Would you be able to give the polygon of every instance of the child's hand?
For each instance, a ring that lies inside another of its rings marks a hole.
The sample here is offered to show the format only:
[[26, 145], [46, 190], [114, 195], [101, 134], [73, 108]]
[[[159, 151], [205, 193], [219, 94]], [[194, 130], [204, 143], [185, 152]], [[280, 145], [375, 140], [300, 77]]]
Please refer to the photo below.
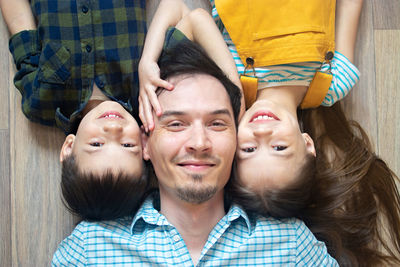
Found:
[[164, 80], [160, 79], [160, 71], [158, 66], [156, 62], [152, 61], [147, 61], [142, 59], [139, 64], [139, 80], [140, 84], [139, 101], [139, 116], [142, 122], [146, 132], [150, 131], [154, 129], [154, 122], [152, 110], [154, 109], [157, 116], [161, 116], [162, 112], [157, 96], [155, 92], [159, 87], [169, 90], [173, 90], [173, 85]]

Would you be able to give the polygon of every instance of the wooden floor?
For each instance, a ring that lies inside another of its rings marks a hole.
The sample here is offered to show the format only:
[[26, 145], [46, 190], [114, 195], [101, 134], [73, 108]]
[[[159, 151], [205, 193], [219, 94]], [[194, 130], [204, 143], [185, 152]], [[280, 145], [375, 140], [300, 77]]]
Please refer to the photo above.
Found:
[[[75, 219], [63, 208], [60, 198], [59, 182], [60, 176], [59, 152], [64, 136], [58, 129], [46, 127], [31, 123], [21, 114], [20, 103], [21, 97], [13, 85], [14, 66], [8, 51], [8, 34], [3, 22], [0, 22], [0, 167], [0, 266], [44, 266], [48, 265], [59, 242], [70, 233], [74, 226]], [[377, 153], [385, 159], [396, 173], [400, 175], [400, 20], [400, 0], [365, 0], [361, 21], [361, 28], [358, 35], [356, 63], [362, 74], [361, 81], [345, 100], [346, 112], [366, 129], [374, 144]], [[159, 0], [148, 0], [148, 16], [150, 19]], [[208, 7], [207, 0], [195, 1], [187, 1], [190, 7]]]

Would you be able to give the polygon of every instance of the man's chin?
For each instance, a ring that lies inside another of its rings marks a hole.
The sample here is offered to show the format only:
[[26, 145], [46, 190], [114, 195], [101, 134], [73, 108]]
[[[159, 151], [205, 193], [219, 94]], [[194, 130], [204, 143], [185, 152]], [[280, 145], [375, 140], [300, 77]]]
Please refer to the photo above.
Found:
[[217, 191], [217, 187], [215, 186], [206, 186], [208, 187], [197, 188], [191, 187], [177, 188], [177, 193], [179, 198], [184, 201], [189, 203], [196, 204], [200, 204], [205, 202], [209, 200], [215, 195]]

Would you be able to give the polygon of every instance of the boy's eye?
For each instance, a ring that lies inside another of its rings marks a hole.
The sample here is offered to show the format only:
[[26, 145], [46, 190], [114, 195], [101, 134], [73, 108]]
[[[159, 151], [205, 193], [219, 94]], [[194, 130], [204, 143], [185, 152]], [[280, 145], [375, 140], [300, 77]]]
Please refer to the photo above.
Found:
[[126, 143], [121, 145], [124, 147], [134, 147], [134, 145], [130, 143]]
[[276, 151], [282, 151], [288, 148], [285, 146], [281, 146], [277, 145], [279, 146], [273, 146], [273, 149]]
[[99, 142], [93, 142], [89, 144], [92, 146], [97, 147], [101, 147], [103, 144]]
[[256, 147], [249, 147], [247, 148], [243, 148], [242, 151], [246, 153], [251, 153], [256, 151]]

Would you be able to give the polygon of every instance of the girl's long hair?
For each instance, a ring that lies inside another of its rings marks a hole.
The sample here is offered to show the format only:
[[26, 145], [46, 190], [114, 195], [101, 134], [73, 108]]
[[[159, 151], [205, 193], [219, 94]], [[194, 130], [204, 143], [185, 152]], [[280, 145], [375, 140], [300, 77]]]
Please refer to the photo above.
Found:
[[395, 181], [399, 180], [382, 159], [374, 153], [367, 135], [357, 122], [347, 120], [340, 104], [339, 102], [330, 108], [320, 107], [316, 109], [303, 111], [300, 117], [304, 131], [308, 133], [315, 141], [317, 154], [316, 163], [316, 169], [310, 204], [301, 217], [317, 237], [326, 242], [329, 251], [343, 266], [373, 266], [393, 264], [400, 265], [400, 201], [399, 192]]
[[325, 242], [329, 252], [338, 262], [342, 266], [365, 266], [400, 265], [400, 201], [399, 192], [396, 185], [397, 177], [384, 162], [373, 151], [367, 135], [357, 122], [347, 120], [339, 102], [331, 107], [319, 107], [315, 109], [299, 111], [299, 119], [301, 127], [313, 138], [318, 156], [308, 158], [296, 182], [287, 188], [278, 191], [268, 190], [259, 195], [244, 188], [234, 176], [227, 188], [233, 199], [243, 206], [247, 211], [260, 213], [278, 218], [296, 217], [304, 221], [318, 239]]

